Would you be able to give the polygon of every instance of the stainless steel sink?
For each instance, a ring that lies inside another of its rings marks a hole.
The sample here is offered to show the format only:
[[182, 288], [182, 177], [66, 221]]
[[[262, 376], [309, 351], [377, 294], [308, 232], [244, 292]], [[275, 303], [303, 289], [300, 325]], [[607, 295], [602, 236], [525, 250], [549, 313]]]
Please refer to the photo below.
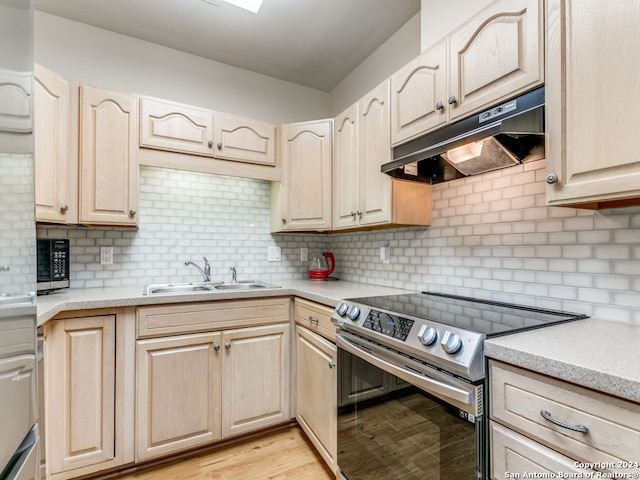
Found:
[[5, 293], [0, 293], [0, 306], [6, 305], [27, 304], [33, 304], [35, 299], [35, 293], [21, 293], [17, 294]]
[[268, 288], [281, 288], [277, 285], [271, 284], [265, 282], [254, 280], [248, 280], [244, 281], [223, 283], [212, 283], [208, 282], [194, 283], [180, 283], [154, 284], [146, 285], [142, 294], [148, 295], [165, 294], [179, 294], [203, 292], [228, 291], [239, 290], [248, 290]]

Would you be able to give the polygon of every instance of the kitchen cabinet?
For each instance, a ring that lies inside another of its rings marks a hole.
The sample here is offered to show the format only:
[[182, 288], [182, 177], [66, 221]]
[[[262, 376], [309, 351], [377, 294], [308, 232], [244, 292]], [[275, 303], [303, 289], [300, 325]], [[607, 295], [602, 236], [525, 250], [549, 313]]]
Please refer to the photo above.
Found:
[[220, 351], [221, 333], [201, 333], [197, 334], [138, 341], [137, 346], [137, 381], [136, 392], [137, 454], [136, 461], [141, 461], [183, 449], [213, 442], [221, 439], [221, 355]]
[[78, 88], [77, 84], [39, 65], [35, 65], [34, 86], [34, 157], [35, 179], [35, 221], [67, 224], [78, 224], [78, 218]]
[[331, 205], [332, 199], [332, 119], [281, 125], [281, 141], [282, 181], [271, 183], [271, 231], [313, 231], [330, 230], [332, 225]]
[[138, 166], [136, 155], [138, 140], [138, 101], [136, 96], [80, 85], [80, 183], [79, 194], [80, 204], [79, 223], [121, 226], [137, 226], [138, 213]]
[[136, 461], [141, 461], [212, 443], [223, 439], [287, 421], [291, 418], [290, 369], [290, 301], [287, 297], [232, 301], [204, 302], [139, 307], [137, 311], [136, 448]]
[[619, 207], [640, 204], [640, 144], [637, 134], [635, 112], [640, 102], [640, 94], [634, 82], [640, 72], [637, 62], [629, 61], [635, 54], [635, 48], [640, 42], [640, 32], [637, 27], [637, 20], [640, 16], [640, 4], [632, 0], [604, 3], [593, 0], [547, 0], [546, 16], [548, 36], [546, 47], [546, 125], [547, 185], [546, 196], [548, 205], [567, 205], [593, 209]]
[[291, 418], [290, 407], [290, 323], [275, 325], [271, 325], [224, 331], [222, 340], [224, 347], [222, 366], [223, 387], [222, 414], [222, 432], [224, 438], [248, 432], [259, 428], [284, 422]]
[[544, 81], [544, 57], [543, 0], [499, 0], [489, 5], [416, 59], [392, 76], [392, 142], [394, 146], [458, 120], [541, 85]]
[[46, 324], [44, 329], [45, 341], [45, 417], [47, 477], [54, 479], [70, 479], [133, 462], [133, 380], [134, 376], [133, 337], [134, 316], [133, 309], [126, 309], [80, 312], [60, 315]]
[[396, 180], [380, 171], [380, 166], [391, 161], [389, 95], [390, 81], [387, 80], [363, 97], [355, 104], [334, 119], [334, 191], [333, 195], [334, 211], [333, 229], [337, 229], [389, 225], [430, 225], [431, 216], [430, 185]]
[[244, 176], [270, 180], [280, 180], [277, 158], [277, 127], [272, 124], [243, 117], [182, 104], [166, 100], [142, 96], [140, 100], [140, 163], [149, 165], [231, 175]]
[[337, 453], [337, 376], [336, 372], [337, 358], [337, 349], [335, 345], [304, 327], [296, 325], [297, 398], [296, 419], [303, 430], [332, 471], [337, 471], [336, 457]]
[[[637, 457], [640, 446], [640, 405], [507, 364], [493, 360], [489, 361], [492, 474], [492, 479], [507, 478], [507, 472], [522, 473], [583, 472], [575, 462], [596, 463], [595, 469], [605, 471], [605, 475], [615, 473], [640, 474]], [[606, 466], [631, 461], [629, 468], [619, 469]]]

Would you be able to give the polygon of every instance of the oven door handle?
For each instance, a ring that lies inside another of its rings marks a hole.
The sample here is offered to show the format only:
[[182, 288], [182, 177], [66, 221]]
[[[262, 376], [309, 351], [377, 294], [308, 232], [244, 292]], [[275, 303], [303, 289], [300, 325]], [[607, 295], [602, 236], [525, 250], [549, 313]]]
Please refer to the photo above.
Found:
[[472, 391], [465, 390], [438, 380], [422, 375], [413, 372], [389, 362], [362, 349], [337, 334], [336, 339], [337, 346], [377, 367], [386, 371], [422, 389], [427, 392], [435, 394], [436, 396], [448, 398], [467, 405], [474, 405], [474, 395]]

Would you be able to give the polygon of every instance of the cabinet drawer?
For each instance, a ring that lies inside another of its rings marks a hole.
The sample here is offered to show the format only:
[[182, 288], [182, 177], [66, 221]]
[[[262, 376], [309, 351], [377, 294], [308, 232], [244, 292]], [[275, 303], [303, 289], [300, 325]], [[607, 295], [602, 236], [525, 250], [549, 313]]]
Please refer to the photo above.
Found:
[[313, 331], [334, 342], [336, 329], [335, 325], [331, 322], [330, 318], [333, 311], [333, 308], [298, 298], [296, 298], [294, 303], [295, 319], [296, 323], [305, 327]]
[[[620, 461], [637, 462], [640, 449], [640, 405], [502, 363], [490, 361], [489, 372], [491, 395], [491, 418], [576, 460], [587, 462], [616, 462]], [[579, 432], [556, 424], [541, 415], [544, 410], [553, 418], [574, 426], [587, 426], [588, 432]], [[640, 469], [624, 469], [625, 473], [640, 473]]]
[[[579, 473], [583, 475], [593, 470], [581, 470], [575, 467], [575, 461], [495, 422], [492, 421], [490, 426], [491, 444], [491, 479], [522, 478], [523, 474], [547, 474], [548, 476], [539, 478], [554, 478], [551, 474], [566, 473]], [[510, 476], [519, 474], [520, 477]], [[577, 476], [573, 478], [583, 478]]]
[[278, 298], [257, 299], [162, 305], [158, 306], [140, 307], [137, 311], [137, 338], [196, 332], [288, 322], [290, 321], [290, 298]]

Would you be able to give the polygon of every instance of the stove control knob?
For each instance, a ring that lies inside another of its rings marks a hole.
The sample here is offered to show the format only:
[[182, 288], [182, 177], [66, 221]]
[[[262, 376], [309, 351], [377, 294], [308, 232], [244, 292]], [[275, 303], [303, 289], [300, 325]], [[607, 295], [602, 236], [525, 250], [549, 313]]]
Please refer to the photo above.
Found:
[[351, 306], [348, 310], [347, 313], [347, 317], [354, 321], [356, 321], [360, 315], [360, 313], [361, 313], [359, 308], [355, 306]]
[[347, 312], [349, 307], [348, 306], [346, 303], [342, 302], [336, 307], [336, 312], [340, 317], [344, 317]]
[[441, 346], [446, 353], [450, 354], [454, 354], [458, 352], [462, 347], [462, 341], [459, 335], [456, 334], [449, 331], [446, 331], [442, 337]]
[[436, 329], [430, 326], [422, 325], [418, 333], [418, 337], [423, 345], [428, 346], [432, 344], [437, 340], [438, 335]]

